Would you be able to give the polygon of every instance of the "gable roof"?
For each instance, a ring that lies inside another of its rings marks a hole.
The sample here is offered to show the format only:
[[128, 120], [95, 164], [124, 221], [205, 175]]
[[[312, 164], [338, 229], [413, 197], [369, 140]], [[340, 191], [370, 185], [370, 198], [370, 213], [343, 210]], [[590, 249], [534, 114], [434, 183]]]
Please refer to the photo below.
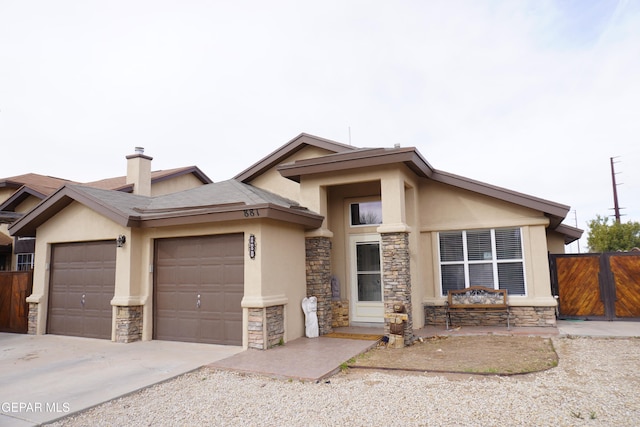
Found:
[[25, 186], [40, 194], [47, 195], [52, 194], [57, 189], [66, 184], [73, 183], [75, 181], [31, 173], [0, 179], [0, 188], [11, 188], [18, 189]]
[[[10, 234], [18, 236], [34, 236], [37, 228], [73, 202], [78, 202], [121, 225], [127, 227], [157, 227], [209, 222], [271, 218], [301, 225], [308, 229], [318, 228], [324, 218], [300, 206], [295, 202], [261, 189], [233, 180], [229, 180], [205, 185], [173, 194], [151, 197], [136, 195], [120, 191], [108, 190], [78, 185], [66, 185], [50, 196], [32, 210], [9, 227]], [[251, 209], [254, 215], [248, 215]]]
[[[177, 168], [165, 170], [151, 171], [151, 180], [152, 184], [157, 183], [183, 175], [192, 174], [204, 184], [209, 184], [214, 182], [196, 166], [190, 166], [188, 167]], [[120, 177], [115, 177], [87, 183], [83, 185], [104, 189], [128, 192], [133, 192], [133, 184], [126, 184], [126, 176], [118, 176]]]
[[[415, 147], [396, 147], [394, 148], [381, 148], [359, 149], [351, 151], [332, 154], [316, 158], [304, 159], [280, 165], [276, 168], [283, 177], [299, 182], [304, 175], [341, 171], [355, 168], [380, 166], [390, 164], [404, 164], [418, 176], [511, 203], [543, 212], [550, 219], [550, 227], [557, 230], [569, 211], [569, 206], [511, 190], [435, 169], [428, 163]], [[582, 230], [576, 229], [569, 236], [574, 236], [578, 231], [581, 236]], [[562, 227], [562, 230], [571, 231]]]
[[248, 168], [234, 177], [238, 181], [246, 183], [267, 170], [282, 162], [283, 160], [308, 146], [318, 147], [336, 153], [341, 153], [355, 150], [356, 148], [351, 146], [305, 133], [302, 133], [297, 136], [274, 151], [270, 154]]
[[[16, 207], [30, 196], [43, 200], [66, 184], [80, 184], [73, 181], [30, 173], [0, 180], [0, 187], [15, 188], [19, 189], [6, 200], [0, 204], [0, 223], [10, 224], [23, 215], [15, 212]], [[196, 166], [177, 168], [151, 172], [151, 180], [152, 184], [188, 174], [192, 174], [204, 184], [209, 184], [214, 182]], [[98, 188], [133, 193], [133, 184], [126, 184], [126, 176], [120, 176], [83, 184], [83, 185]]]

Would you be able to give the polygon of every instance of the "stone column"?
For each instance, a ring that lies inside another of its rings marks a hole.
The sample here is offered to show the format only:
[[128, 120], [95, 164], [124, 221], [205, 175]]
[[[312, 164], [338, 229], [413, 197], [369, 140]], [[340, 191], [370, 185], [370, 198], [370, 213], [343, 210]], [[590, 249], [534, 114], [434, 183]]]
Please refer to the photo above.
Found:
[[142, 339], [143, 313], [143, 306], [116, 306], [116, 332], [115, 341], [121, 343], [128, 343], [138, 341]]
[[28, 302], [29, 309], [28, 314], [28, 335], [37, 335], [38, 317], [38, 313], [39, 307], [38, 303]]
[[319, 334], [322, 335], [332, 332], [332, 308], [331, 271], [330, 254], [331, 242], [329, 237], [308, 237], [306, 240], [306, 266], [307, 288], [307, 297], [315, 296], [318, 302], [317, 313], [319, 328]]
[[[394, 313], [393, 307], [394, 303], [402, 303], [405, 307], [409, 319], [405, 322], [405, 345], [412, 344], [413, 338], [412, 307], [411, 294], [411, 285], [409, 241], [407, 232], [391, 232], [389, 233], [381, 233], [382, 249], [382, 260], [384, 291], [384, 299], [385, 313]], [[390, 334], [390, 324], [385, 320], [385, 334]]]
[[269, 349], [284, 343], [284, 305], [276, 305], [263, 308], [249, 308], [248, 331], [248, 347], [261, 350]]

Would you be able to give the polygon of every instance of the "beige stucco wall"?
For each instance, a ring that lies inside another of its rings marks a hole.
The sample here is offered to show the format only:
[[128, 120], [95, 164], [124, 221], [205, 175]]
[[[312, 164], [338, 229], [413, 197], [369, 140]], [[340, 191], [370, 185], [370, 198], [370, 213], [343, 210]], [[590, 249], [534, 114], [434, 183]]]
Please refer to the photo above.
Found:
[[[276, 165], [251, 181], [250, 184], [255, 186], [275, 193], [295, 201], [300, 201], [299, 184], [281, 176], [277, 170]], [[295, 153], [279, 162], [281, 164], [292, 162], [305, 159], [320, 157], [331, 153], [332, 152], [316, 147], [308, 146]]]
[[[229, 222], [224, 224], [206, 224], [165, 228], [131, 229], [121, 226], [75, 201], [37, 229], [37, 234], [33, 292], [27, 301], [39, 303], [38, 334], [46, 333], [49, 275], [48, 266], [50, 261], [51, 245], [57, 243], [103, 240], [115, 240], [120, 233], [127, 237], [126, 244], [116, 252], [116, 281], [112, 305], [144, 305], [142, 340], [150, 340], [153, 336], [153, 285], [154, 239], [234, 233], [244, 233], [244, 248], [248, 247], [249, 234], [255, 234], [257, 242], [256, 259], [250, 259], [248, 249], [245, 253], [245, 265], [244, 332], [247, 328], [247, 312], [249, 307], [265, 307], [273, 305], [285, 305], [285, 342], [304, 335], [304, 316], [299, 303], [306, 293], [304, 230], [300, 227], [265, 219]], [[115, 327], [112, 327], [112, 339], [115, 339]], [[242, 342], [247, 347], [246, 332]]]
[[151, 188], [151, 196], [155, 197], [161, 195], [169, 194], [194, 188], [204, 185], [205, 184], [191, 173], [171, 178], [170, 179], [152, 183]]
[[39, 204], [42, 200], [38, 198], [31, 196], [27, 198], [24, 201], [17, 205], [15, 211], [18, 212], [22, 213], [26, 213], [28, 212]]
[[564, 241], [564, 235], [561, 234], [554, 231], [547, 231], [547, 245], [548, 249], [551, 254], [564, 254], [566, 247]]
[[4, 187], [6, 188], [0, 188], [0, 204], [7, 200], [8, 198], [16, 192], [16, 188], [8, 188]]
[[420, 248], [423, 253], [421, 257], [424, 261], [423, 271], [424, 275], [422, 303], [440, 305], [444, 303], [445, 298], [440, 296], [440, 286], [437, 232], [451, 230], [487, 229], [505, 227], [520, 227], [522, 231], [527, 296], [509, 296], [509, 304], [516, 306], [555, 306], [556, 302], [551, 295], [547, 248], [546, 228], [549, 220], [540, 212], [443, 184], [425, 180], [420, 189]]
[[[298, 192], [292, 191], [285, 195], [297, 200], [304, 206], [325, 216], [324, 233], [332, 238], [332, 272], [340, 281], [342, 298], [350, 298], [350, 266], [349, 236], [354, 233], [405, 231], [409, 233], [414, 327], [418, 328], [424, 325], [424, 314], [422, 304], [444, 304], [444, 298], [440, 296], [440, 287], [437, 231], [518, 227], [522, 228], [527, 296], [510, 296], [510, 305], [555, 306], [555, 300], [551, 297], [548, 261], [546, 228], [549, 220], [541, 212], [423, 178], [418, 178], [403, 165], [389, 165], [341, 172], [304, 176]], [[349, 226], [348, 203], [377, 199], [383, 199], [383, 225], [378, 228], [373, 227], [355, 228]], [[297, 190], [297, 184], [284, 179], [274, 169], [253, 182], [278, 193], [286, 184]], [[557, 238], [549, 241], [557, 245]]]
[[[39, 303], [37, 334], [42, 334], [46, 333], [46, 325], [49, 289], [49, 267], [51, 252], [51, 245], [57, 243], [76, 242], [102, 240], [113, 240], [115, 246], [115, 240], [119, 234], [128, 234], [126, 229], [120, 226], [111, 220], [96, 213], [77, 202], [73, 202], [59, 213], [37, 229], [36, 238], [36, 248], [34, 264], [33, 291], [26, 301]], [[118, 251], [116, 257], [117, 265], [121, 263], [122, 251]]]

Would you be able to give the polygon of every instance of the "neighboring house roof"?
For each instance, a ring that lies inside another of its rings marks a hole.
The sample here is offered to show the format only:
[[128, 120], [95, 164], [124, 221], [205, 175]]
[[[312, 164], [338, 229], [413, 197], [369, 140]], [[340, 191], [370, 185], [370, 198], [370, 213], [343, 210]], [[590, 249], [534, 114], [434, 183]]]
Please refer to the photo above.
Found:
[[10, 234], [18, 236], [35, 236], [35, 232], [38, 227], [74, 201], [78, 202], [123, 226], [130, 227], [152, 227], [258, 218], [270, 218], [299, 224], [308, 229], [318, 228], [324, 218], [300, 206], [295, 202], [258, 188], [233, 180], [209, 184], [181, 192], [155, 197], [140, 196], [119, 191], [107, 190], [77, 185], [68, 185], [63, 187], [9, 227]]
[[[43, 200], [47, 197], [66, 184], [80, 184], [76, 182], [31, 173], [0, 180], [0, 187], [14, 188], [19, 189], [6, 200], [0, 204], [0, 223], [12, 223], [23, 215], [15, 212], [16, 207], [30, 196]], [[177, 168], [151, 172], [151, 180], [152, 184], [188, 174], [192, 174], [204, 184], [209, 184], [214, 182], [196, 166]], [[97, 188], [127, 192], [133, 192], [133, 184], [126, 184], [126, 176], [120, 176], [83, 184], [83, 185]]]
[[[188, 167], [177, 168], [165, 170], [151, 171], [151, 180], [152, 184], [160, 182], [180, 176], [189, 174], [193, 174], [197, 178], [204, 184], [209, 184], [214, 182], [196, 166], [190, 166]], [[126, 184], [126, 176], [120, 176], [87, 183], [83, 184], [85, 185], [97, 188], [129, 192], [133, 192], [133, 184]]]
[[337, 153], [346, 152], [356, 150], [355, 147], [305, 133], [302, 133], [291, 140], [233, 178], [239, 181], [246, 183], [267, 170], [277, 165], [290, 156], [308, 146], [313, 146]]
[[13, 188], [18, 189], [25, 186], [36, 192], [46, 195], [52, 194], [57, 189], [66, 184], [75, 183], [72, 181], [54, 177], [41, 175], [33, 173], [25, 174], [7, 178], [0, 178], [0, 188]]
[[66, 184], [72, 183], [74, 181], [31, 173], [0, 179], [0, 188], [17, 189], [9, 198], [0, 202], [0, 223], [9, 224], [13, 222], [18, 218], [22, 216], [22, 213], [16, 213], [15, 210], [17, 206], [31, 196], [33, 196], [41, 200], [52, 193], [57, 189]]
[[[331, 154], [316, 158], [304, 159], [279, 165], [277, 169], [283, 177], [299, 182], [302, 176], [312, 174], [334, 172], [356, 168], [382, 166], [382, 165], [403, 163], [418, 176], [505, 201], [543, 212], [550, 220], [550, 228], [557, 230], [569, 211], [570, 207], [565, 205], [485, 183], [435, 169], [426, 161], [415, 147], [360, 149], [354, 151]], [[576, 234], [582, 235], [582, 230], [563, 227], [560, 232], [564, 229], [568, 234], [564, 233], [570, 241], [576, 240]]]

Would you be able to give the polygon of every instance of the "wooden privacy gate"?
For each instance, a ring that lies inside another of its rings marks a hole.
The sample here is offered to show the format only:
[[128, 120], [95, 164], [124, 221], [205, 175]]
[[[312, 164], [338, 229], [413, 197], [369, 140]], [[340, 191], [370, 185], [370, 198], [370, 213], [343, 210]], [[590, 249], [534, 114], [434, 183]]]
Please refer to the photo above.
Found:
[[28, 305], [25, 299], [32, 293], [32, 271], [13, 271], [11, 272], [0, 272], [0, 332], [28, 333]]
[[559, 310], [559, 317], [567, 319], [618, 320], [640, 320], [640, 252], [617, 252], [615, 253], [602, 253], [550, 255], [551, 278], [553, 294], [558, 296]]

